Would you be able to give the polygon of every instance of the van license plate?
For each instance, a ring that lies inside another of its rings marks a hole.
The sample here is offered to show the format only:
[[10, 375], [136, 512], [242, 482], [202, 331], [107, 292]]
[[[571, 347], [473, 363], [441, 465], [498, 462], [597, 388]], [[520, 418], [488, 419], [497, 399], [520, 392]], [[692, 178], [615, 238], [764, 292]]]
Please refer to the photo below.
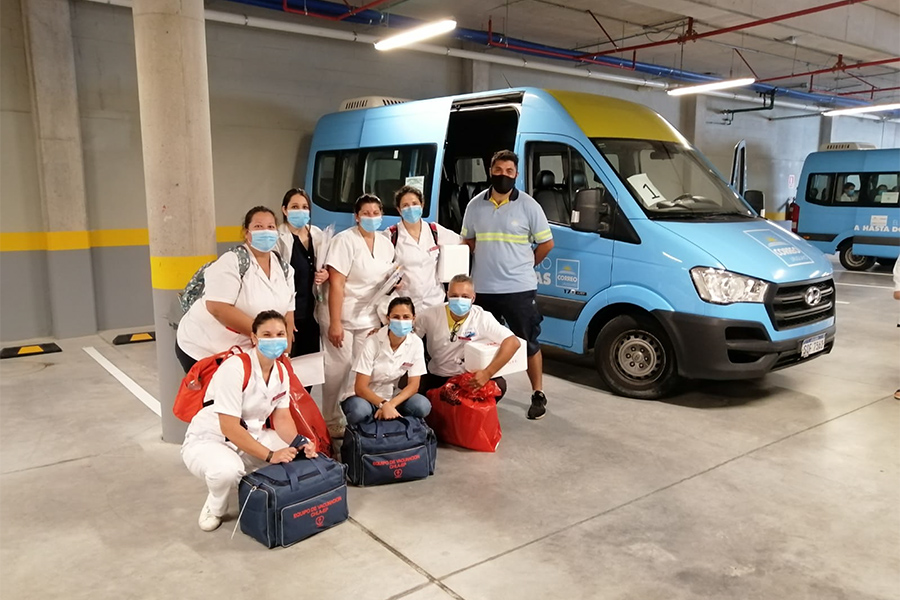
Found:
[[806, 358], [811, 355], [815, 354], [824, 350], [825, 346], [825, 340], [826, 336], [825, 333], [809, 338], [803, 340], [801, 346], [801, 358]]

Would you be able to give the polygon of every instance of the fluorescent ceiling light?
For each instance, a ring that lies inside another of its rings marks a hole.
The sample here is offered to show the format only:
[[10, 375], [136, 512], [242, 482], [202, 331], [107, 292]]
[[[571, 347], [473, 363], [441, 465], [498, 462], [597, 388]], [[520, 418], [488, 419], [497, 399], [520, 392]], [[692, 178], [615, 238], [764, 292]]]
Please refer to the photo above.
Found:
[[851, 115], [894, 110], [900, 110], [900, 102], [891, 104], [864, 106], [851, 108], [831, 110], [822, 114], [831, 117], [845, 115]]
[[374, 45], [377, 50], [383, 51], [409, 45], [453, 30], [457, 27], [457, 21], [450, 19], [439, 20], [400, 33], [391, 37], [378, 41]]
[[668, 95], [677, 96], [700, 93], [745, 86], [752, 84], [756, 81], [755, 78], [743, 78], [739, 79], [718, 81], [710, 83], [672, 89], [667, 91]]

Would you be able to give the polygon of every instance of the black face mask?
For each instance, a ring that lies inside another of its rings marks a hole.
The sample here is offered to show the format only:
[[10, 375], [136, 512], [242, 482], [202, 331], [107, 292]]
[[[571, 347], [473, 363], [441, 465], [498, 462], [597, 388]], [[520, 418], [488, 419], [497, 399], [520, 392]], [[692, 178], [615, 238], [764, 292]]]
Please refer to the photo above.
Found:
[[491, 174], [491, 187], [500, 194], [508, 194], [515, 186], [515, 179], [504, 175], [497, 175]]

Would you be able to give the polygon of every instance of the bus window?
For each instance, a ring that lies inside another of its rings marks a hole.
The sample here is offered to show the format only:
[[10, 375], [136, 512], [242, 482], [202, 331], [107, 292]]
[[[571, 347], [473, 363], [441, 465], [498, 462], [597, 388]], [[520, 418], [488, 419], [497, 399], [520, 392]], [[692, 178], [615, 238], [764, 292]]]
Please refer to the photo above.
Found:
[[393, 202], [393, 194], [404, 185], [422, 185], [425, 200], [424, 215], [428, 217], [436, 151], [436, 145], [403, 146], [402, 147], [325, 151], [317, 153], [313, 181], [313, 199], [315, 204], [335, 212], [352, 212], [355, 201], [362, 193], [376, 194], [382, 201], [387, 215], [398, 215]]
[[876, 205], [883, 204], [898, 204], [898, 173], [882, 173], [880, 174], [873, 174], [868, 177], [868, 198], [871, 198], [871, 203]]
[[849, 204], [857, 204], [860, 200], [860, 193], [861, 189], [860, 182], [860, 176], [857, 174], [842, 174], [837, 176], [836, 197], [836, 203]]
[[810, 176], [806, 196], [807, 201], [818, 204], [830, 204], [833, 197], [833, 184], [834, 176], [830, 174], [816, 174]]

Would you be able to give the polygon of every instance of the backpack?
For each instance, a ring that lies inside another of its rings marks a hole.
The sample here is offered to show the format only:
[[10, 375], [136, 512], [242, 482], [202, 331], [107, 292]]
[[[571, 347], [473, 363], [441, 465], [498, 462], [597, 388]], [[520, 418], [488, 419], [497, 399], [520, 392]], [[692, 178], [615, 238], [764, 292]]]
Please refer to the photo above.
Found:
[[[204, 403], [205, 395], [213, 375], [224, 361], [232, 356], [240, 356], [243, 363], [244, 375], [242, 386], [242, 391], [246, 390], [251, 374], [251, 364], [250, 355], [246, 353], [238, 346], [233, 346], [229, 350], [201, 359], [191, 368], [183, 379], [175, 398], [172, 412], [181, 420], [189, 423], [200, 410], [213, 402]], [[276, 367], [280, 378], [283, 382], [285, 369]]]
[[[178, 295], [179, 303], [183, 314], [186, 314], [192, 305], [204, 294], [205, 288], [205, 271], [214, 261], [210, 261], [202, 266], [197, 270], [183, 290]], [[239, 275], [242, 285], [244, 277], [250, 266], [250, 254], [245, 245], [239, 245], [227, 250], [236, 254], [238, 259]], [[286, 280], [289, 274], [289, 265], [286, 263], [278, 252], [273, 250], [274, 253], [284, 273]]]
[[[392, 225], [387, 229], [390, 233], [390, 238], [393, 245], [395, 248], [397, 245], [399, 232], [398, 231], [398, 225]], [[435, 243], [437, 245], [438, 238], [438, 234], [437, 225], [433, 222], [428, 222], [429, 225], [432, 232]]]
[[313, 442], [318, 452], [323, 455], [332, 458], [333, 451], [331, 438], [325, 421], [318, 407], [295, 373], [290, 360], [283, 356], [278, 359], [287, 372], [290, 383], [290, 411], [298, 433], [305, 436]]

